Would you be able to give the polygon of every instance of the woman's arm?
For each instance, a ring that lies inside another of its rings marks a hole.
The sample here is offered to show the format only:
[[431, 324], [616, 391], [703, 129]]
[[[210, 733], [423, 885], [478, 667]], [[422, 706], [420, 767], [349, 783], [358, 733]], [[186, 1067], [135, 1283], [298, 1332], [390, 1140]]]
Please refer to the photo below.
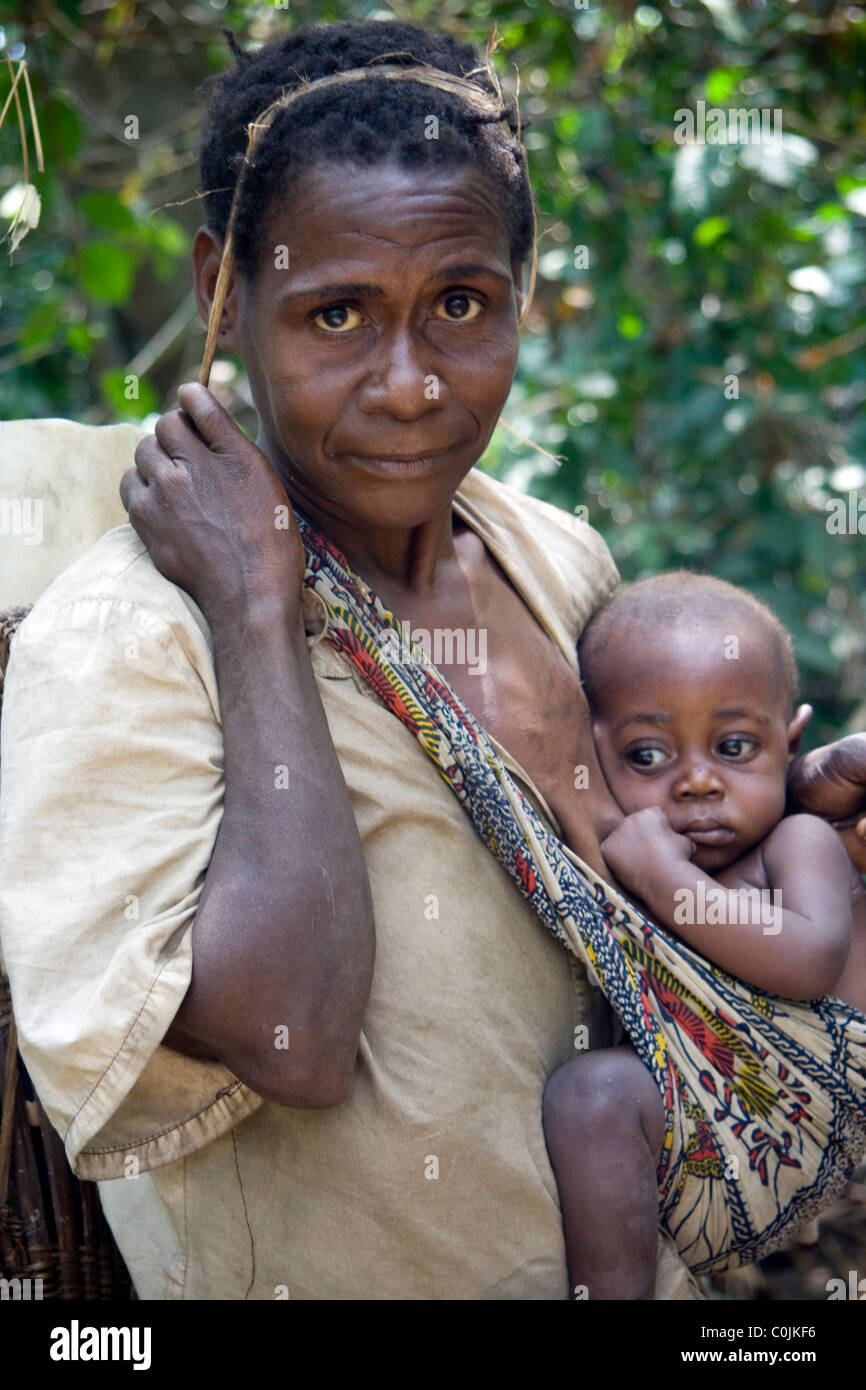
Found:
[[791, 999], [813, 999], [832, 991], [845, 967], [851, 936], [850, 870], [835, 831], [813, 816], [794, 816], [781, 820], [761, 847], [769, 890], [776, 890], [768, 912], [754, 912], [754, 899], [745, 896], [740, 886], [723, 885], [692, 863], [693, 842], [672, 830], [661, 808], [655, 807], [630, 815], [601, 846], [604, 857], [625, 888], [641, 898], [653, 916], [708, 959], [726, 971], [769, 992]]
[[193, 976], [167, 1041], [183, 1047], [190, 1040], [210, 1051], [250, 1087], [273, 1101], [292, 1106], [327, 1106], [344, 1100], [352, 1073], [372, 975], [374, 930], [370, 891], [356, 825], [315, 682], [301, 620], [277, 603], [241, 612], [213, 627], [225, 749], [225, 796], [223, 816], [192, 931]]
[[161, 572], [192, 594], [209, 621], [213, 637], [225, 751], [224, 811], [192, 931], [193, 979], [165, 1041], [195, 1054], [212, 1053], [255, 1091], [280, 1104], [319, 1108], [346, 1098], [374, 967], [374, 926], [369, 883], [349, 797], [328, 729], [307, 649], [300, 598], [303, 553], [297, 531], [276, 533], [273, 509], [288, 502], [270, 465], [203, 388], [184, 389], [200, 438], [179, 411], [164, 417], [136, 454], [137, 468], [125, 476], [121, 490], [132, 521]]

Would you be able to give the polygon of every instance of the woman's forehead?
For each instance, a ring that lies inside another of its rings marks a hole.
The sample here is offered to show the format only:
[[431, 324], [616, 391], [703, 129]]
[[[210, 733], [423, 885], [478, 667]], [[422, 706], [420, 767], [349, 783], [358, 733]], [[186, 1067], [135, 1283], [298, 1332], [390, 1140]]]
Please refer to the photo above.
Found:
[[369, 252], [377, 245], [404, 252], [440, 249], [444, 255], [458, 243], [472, 244], [509, 268], [509, 231], [497, 188], [480, 170], [467, 166], [404, 169], [393, 163], [367, 166], [334, 162], [308, 169], [294, 178], [290, 189], [269, 208], [268, 229], [276, 241], [281, 235], [290, 250], [294, 241], [296, 254], [316, 258], [360, 249], [363, 242]]

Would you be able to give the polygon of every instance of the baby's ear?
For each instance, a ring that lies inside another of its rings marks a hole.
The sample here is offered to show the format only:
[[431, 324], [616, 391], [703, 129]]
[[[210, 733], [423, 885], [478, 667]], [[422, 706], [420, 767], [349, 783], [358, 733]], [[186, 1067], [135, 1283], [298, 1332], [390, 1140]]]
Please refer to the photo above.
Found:
[[789, 756], [793, 757], [799, 754], [802, 734], [810, 721], [813, 713], [813, 708], [807, 704], [799, 706], [787, 727], [786, 732], [789, 750]]

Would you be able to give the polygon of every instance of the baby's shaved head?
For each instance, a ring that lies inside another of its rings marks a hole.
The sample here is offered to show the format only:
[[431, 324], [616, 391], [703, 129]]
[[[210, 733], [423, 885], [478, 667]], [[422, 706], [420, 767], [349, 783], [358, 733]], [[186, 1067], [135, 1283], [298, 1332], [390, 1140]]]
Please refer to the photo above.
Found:
[[590, 710], [597, 711], [603, 698], [605, 683], [605, 653], [612, 645], [613, 635], [624, 627], [639, 628], [647, 640], [663, 636], [666, 629], [724, 623], [732, 636], [743, 637], [748, 633], [758, 633], [772, 653], [779, 696], [789, 711], [798, 695], [798, 673], [790, 636], [773, 612], [748, 592], [722, 580], [684, 570], [678, 570], [645, 579], [619, 588], [592, 617], [578, 642], [583, 683]]

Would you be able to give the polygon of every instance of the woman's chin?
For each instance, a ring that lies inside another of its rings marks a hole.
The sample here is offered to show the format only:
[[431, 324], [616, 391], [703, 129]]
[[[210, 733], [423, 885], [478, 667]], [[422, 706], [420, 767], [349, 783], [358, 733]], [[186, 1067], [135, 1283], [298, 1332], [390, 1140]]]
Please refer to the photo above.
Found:
[[366, 459], [354, 465], [349, 460], [330, 494], [342, 518], [365, 529], [407, 531], [432, 522], [447, 508], [472, 464], [459, 467], [440, 460], [404, 462]]

